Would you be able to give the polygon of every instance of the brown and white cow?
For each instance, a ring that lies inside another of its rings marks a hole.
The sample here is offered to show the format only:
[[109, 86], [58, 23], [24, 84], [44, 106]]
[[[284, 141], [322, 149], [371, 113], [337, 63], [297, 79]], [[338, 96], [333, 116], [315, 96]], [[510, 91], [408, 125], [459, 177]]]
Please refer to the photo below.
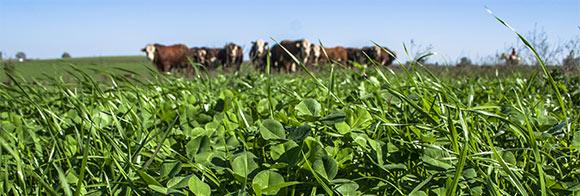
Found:
[[292, 58], [282, 47], [283, 47], [299, 61], [300, 63], [307, 64], [310, 53], [311, 47], [311, 43], [307, 39], [295, 40], [297, 41], [285, 40], [281, 41], [280, 43], [273, 46], [271, 50], [271, 61], [272, 65], [278, 69], [279, 72], [283, 67], [287, 73], [296, 71], [296, 62]]
[[324, 55], [322, 54], [323, 52], [321, 46], [316, 44], [311, 44], [311, 49], [310, 54], [308, 58], [308, 64], [306, 64], [310, 66], [319, 65], [319, 62], [320, 58]]
[[224, 70], [227, 69], [234, 69], [239, 72], [242, 63], [243, 61], [243, 49], [238, 45], [233, 43], [229, 43], [225, 45], [224, 50], [225, 54], [225, 58], [223, 62]]
[[267, 60], [267, 54], [269, 50], [268, 45], [268, 43], [261, 39], [252, 42], [252, 46], [249, 54], [250, 58], [250, 62], [254, 65], [257, 70], [261, 70], [263, 72], [265, 71]]
[[188, 47], [182, 44], [178, 44], [167, 46], [155, 43], [146, 45], [141, 51], [145, 52], [148, 59], [153, 62], [158, 70], [165, 73], [169, 72], [172, 70], [181, 70], [192, 74], [193, 70], [188, 58], [190, 54]]

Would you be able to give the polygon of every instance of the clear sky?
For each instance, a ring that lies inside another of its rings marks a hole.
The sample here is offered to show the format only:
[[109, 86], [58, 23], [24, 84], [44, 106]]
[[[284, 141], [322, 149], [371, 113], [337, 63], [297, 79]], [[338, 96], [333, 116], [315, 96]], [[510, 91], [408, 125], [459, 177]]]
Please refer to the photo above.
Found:
[[421, 44], [432, 44], [438, 55], [435, 59], [440, 62], [453, 61], [462, 56], [468, 56], [474, 58], [489, 55], [517, 41], [512, 33], [493, 19], [485, 10], [485, 5], [522, 33], [532, 30], [535, 24], [544, 28], [552, 40], [565, 40], [580, 35], [580, 0], [436, 0], [407, 0], [403, 1], [361, 0], [205, 0], [194, 1], [176, 0], [155, 1], [143, 0], [0, 0], [0, 49], [4, 54], [12, 56], [18, 51], [24, 51], [30, 58], [58, 58], [65, 51], [75, 56], [142, 55], [139, 50], [146, 44], [155, 42], [164, 44], [183, 43], [189, 46], [222, 46], [229, 41], [237, 43], [249, 50], [250, 42], [258, 38], [292, 39], [305, 37], [313, 41], [321, 40], [327, 46], [360, 46], [371, 45], [371, 40], [402, 53], [402, 43], [412, 39]]

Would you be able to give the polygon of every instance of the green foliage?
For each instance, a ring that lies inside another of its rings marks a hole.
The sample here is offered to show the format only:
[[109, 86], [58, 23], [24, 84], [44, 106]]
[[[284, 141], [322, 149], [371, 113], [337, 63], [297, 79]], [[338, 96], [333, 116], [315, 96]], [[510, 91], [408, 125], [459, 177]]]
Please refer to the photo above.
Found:
[[298, 116], [307, 116], [316, 117], [320, 116], [321, 110], [321, 105], [314, 99], [309, 98], [302, 101], [295, 107]]
[[0, 86], [0, 190], [9, 195], [71, 195], [165, 194], [176, 195], [300, 195], [304, 194], [369, 195], [525, 195], [541, 195], [540, 166], [547, 194], [571, 195], [580, 191], [580, 145], [578, 88], [580, 79], [568, 77], [552, 78], [562, 96], [562, 104], [552, 86], [545, 86], [549, 78], [538, 75], [539, 69], [529, 75], [515, 74], [503, 77], [488, 75], [473, 77], [448, 73], [435, 74], [421, 67], [414, 67], [414, 71], [403, 72], [368, 69], [366, 78], [347, 70], [335, 70], [330, 77], [326, 72], [317, 73], [316, 77], [300, 75], [265, 75], [254, 73], [234, 75], [208, 74], [209, 79], [186, 79], [155, 74], [146, 81], [127, 80], [111, 72], [105, 80], [97, 80], [82, 69], [70, 71], [73, 81], [57, 79], [46, 82], [32, 83], [15, 78], [15, 84]]
[[253, 188], [257, 195], [262, 195], [260, 194], [269, 195], [274, 195], [278, 193], [279, 189], [272, 189], [268, 191], [264, 191], [264, 188], [265, 189], [283, 184], [285, 182], [283, 176], [278, 173], [274, 171], [267, 170], [259, 173], [255, 176], [252, 182], [252, 184]]
[[193, 175], [189, 178], [188, 184], [189, 190], [195, 194], [195, 195], [204, 196], [210, 196], [211, 194], [211, 187], [207, 184], [199, 179], [197, 176]]
[[275, 120], [269, 119], [263, 121], [262, 125], [260, 128], [260, 133], [262, 137], [266, 140], [283, 139], [287, 138], [286, 137], [284, 128], [281, 123]]

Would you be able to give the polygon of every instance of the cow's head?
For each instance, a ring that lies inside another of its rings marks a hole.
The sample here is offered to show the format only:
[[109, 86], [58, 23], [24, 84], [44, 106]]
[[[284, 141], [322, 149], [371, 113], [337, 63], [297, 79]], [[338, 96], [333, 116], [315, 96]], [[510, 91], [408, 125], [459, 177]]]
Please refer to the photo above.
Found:
[[200, 49], [198, 52], [199, 55], [203, 57], [205, 57], [207, 55], [207, 51], [204, 49]]
[[311, 48], [311, 43], [310, 41], [306, 39], [303, 39], [296, 42], [296, 46], [300, 51], [299, 59], [300, 57], [304, 63], [306, 63], [308, 58], [310, 54]]
[[156, 48], [154, 44], [149, 44], [145, 46], [146, 47], [141, 50], [141, 51], [146, 53], [147, 58], [151, 61], [153, 61], [155, 57], [155, 54]]
[[313, 56], [316, 58], [320, 57], [322, 54], [321, 46], [320, 45], [312, 44], [311, 43], [311, 48]]
[[204, 62], [206, 58], [207, 52], [205, 49], [200, 49], [202, 48], [198, 49], [197, 49], [194, 54], [197, 59], [199, 62], [200, 63], [206, 63]]
[[229, 56], [233, 59], [237, 57], [239, 50], [241, 50], [241, 47], [233, 43], [230, 43], [226, 45], [226, 51], [227, 51]]
[[200, 51], [204, 49], [201, 48], [195, 47], [194, 48], [190, 48], [190, 54], [192, 57], [192, 59], [194, 62], [201, 63], [202, 57], [200, 54]]
[[255, 47], [256, 53], [257, 56], [261, 56], [265, 51], [268, 43], [261, 39], [259, 39], [254, 42], [253, 43], [253, 47]]
[[373, 49], [375, 53], [374, 56], [375, 54], [376, 58], [379, 58], [380, 57], [382, 52], [383, 52], [381, 47], [375, 45], [374, 47], [373, 45]]

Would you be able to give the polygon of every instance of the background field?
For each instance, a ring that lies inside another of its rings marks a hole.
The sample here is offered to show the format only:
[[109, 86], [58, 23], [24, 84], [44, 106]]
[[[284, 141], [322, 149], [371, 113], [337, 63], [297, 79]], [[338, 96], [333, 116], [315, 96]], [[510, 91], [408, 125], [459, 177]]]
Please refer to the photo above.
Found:
[[[71, 72], [76, 72], [76, 69], [87, 73], [96, 79], [101, 80], [108, 80], [106, 76], [111, 74], [116, 75], [121, 75], [129, 77], [137, 77], [141, 80], [150, 79], [153, 75], [157, 75], [155, 66], [144, 56], [106, 56], [102, 57], [92, 57], [76, 58], [60, 59], [34, 60], [22, 62], [9, 62], [14, 68], [14, 75], [19, 78], [27, 80], [35, 79], [41, 81], [46, 80], [47, 76], [57, 78], [61, 77], [66, 80], [72, 79]], [[254, 71], [251, 65], [244, 63], [241, 69], [241, 74], [247, 74]], [[5, 69], [0, 69], [0, 82], [9, 80], [5, 73]], [[220, 69], [210, 74], [214, 75], [219, 73], [223, 70]]]
[[[140, 75], [145, 75], [150, 72], [147, 67], [152, 67], [149, 61], [144, 56], [118, 56], [116, 57], [95, 57], [77, 58], [61, 59], [39, 60], [34, 60], [22, 62], [14, 62], [13, 65], [14, 66], [16, 75], [27, 79], [38, 78], [43, 78], [47, 75], [53, 77], [66, 76], [67, 72], [74, 71], [73, 66], [78, 68], [91, 74], [98, 73], [118, 73], [125, 72], [116, 68], [130, 70]], [[3, 81], [7, 79], [2, 68], [0, 77]]]
[[[104, 79], [103, 77], [109, 74], [118, 74], [146, 79], [156, 74], [156, 70], [150, 61], [147, 60], [145, 56], [104, 56], [102, 57], [92, 57], [61, 59], [35, 60], [20, 62], [14, 62], [10, 63], [15, 69], [15, 76], [28, 80], [35, 79], [41, 80], [46, 79], [46, 76], [55, 77], [62, 77], [66, 79], [70, 79], [70, 72], [75, 72], [75, 68], [85, 72], [97, 79]], [[517, 73], [519, 76], [526, 77], [541, 70], [536, 66], [507, 66], [503, 65], [491, 66], [469, 66], [465, 67], [445, 66], [426, 65], [430, 71], [437, 75], [445, 78], [449, 77], [464, 76], [490, 76], [507, 77]], [[242, 66], [240, 74], [252, 74], [254, 70], [251, 65], [246, 62]], [[321, 71], [326, 74], [329, 70], [329, 66], [323, 66], [323, 68], [318, 67], [313, 69], [313, 71]], [[0, 81], [7, 81], [7, 77], [4, 69], [0, 69]], [[396, 61], [395, 64], [390, 66], [391, 70], [398, 72], [402, 71]], [[560, 71], [561, 67], [552, 66], [550, 69], [556, 71]], [[569, 75], [578, 75], [578, 70], [566, 73]], [[220, 69], [209, 74], [215, 75], [223, 72]]]

